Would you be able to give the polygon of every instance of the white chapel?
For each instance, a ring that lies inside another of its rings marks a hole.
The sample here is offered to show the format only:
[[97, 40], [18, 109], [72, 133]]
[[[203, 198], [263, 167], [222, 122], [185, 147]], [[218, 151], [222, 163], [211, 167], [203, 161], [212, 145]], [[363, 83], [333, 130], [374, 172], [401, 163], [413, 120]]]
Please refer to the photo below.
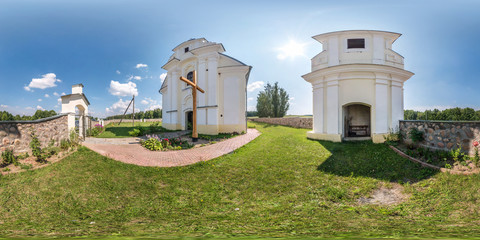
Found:
[[204, 38], [199, 38], [186, 41], [175, 47], [171, 56], [168, 61], [162, 68], [168, 71], [165, 79], [159, 91], [162, 95], [162, 126], [171, 130], [184, 130], [191, 129], [193, 118], [192, 88], [178, 78], [182, 76], [192, 81], [194, 69], [197, 74], [196, 78], [198, 86], [206, 92], [204, 93], [197, 92], [197, 125], [198, 133], [214, 135], [221, 133], [241, 132], [247, 130], [246, 113], [246, 92], [249, 75], [252, 67], [247, 65], [236, 59], [225, 54], [225, 49], [222, 44], [208, 41]]
[[308, 138], [333, 141], [337, 142], [348, 139], [371, 139], [376, 143], [383, 142], [386, 134], [397, 129], [399, 125], [399, 120], [403, 120], [404, 114], [403, 85], [414, 73], [404, 70], [404, 58], [392, 49], [392, 45], [402, 34], [391, 32], [367, 30], [353, 30], [325, 33], [312, 37], [323, 45], [323, 51], [311, 59], [312, 71], [302, 77], [313, 86], [313, 130], [307, 133]]

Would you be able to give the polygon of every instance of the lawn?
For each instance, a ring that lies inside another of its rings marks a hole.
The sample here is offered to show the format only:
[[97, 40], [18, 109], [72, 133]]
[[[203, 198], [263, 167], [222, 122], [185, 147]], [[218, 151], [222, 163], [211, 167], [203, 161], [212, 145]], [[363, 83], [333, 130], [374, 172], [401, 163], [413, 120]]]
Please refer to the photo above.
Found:
[[[128, 132], [133, 130], [136, 127], [147, 127], [155, 123], [156, 122], [135, 122], [135, 127], [134, 127], [132, 123], [124, 122], [119, 125], [118, 123], [111, 123], [106, 126], [104, 132], [97, 136], [99, 138], [120, 138], [131, 137], [128, 133]], [[161, 126], [161, 122], [159, 122], [159, 126]]]
[[[479, 175], [467, 176], [450, 175], [423, 168], [398, 156], [385, 145], [365, 142], [353, 143], [332, 143], [305, 139], [307, 130], [255, 123], [256, 128], [263, 134], [250, 143], [231, 154], [206, 162], [184, 167], [170, 168], [153, 168], [124, 164], [104, 157], [84, 148], [58, 163], [38, 170], [0, 177], [0, 236], [19, 237], [32, 236], [51, 237], [81, 236], [152, 237], [241, 237], [251, 235], [261, 237], [299, 237], [304, 238], [327, 237], [389, 237], [393, 238], [442, 237], [446, 238], [480, 236], [480, 193], [479, 189], [480, 179]], [[400, 183], [410, 198], [401, 204], [388, 206], [362, 205], [356, 200], [360, 197], [368, 197], [374, 189]]]

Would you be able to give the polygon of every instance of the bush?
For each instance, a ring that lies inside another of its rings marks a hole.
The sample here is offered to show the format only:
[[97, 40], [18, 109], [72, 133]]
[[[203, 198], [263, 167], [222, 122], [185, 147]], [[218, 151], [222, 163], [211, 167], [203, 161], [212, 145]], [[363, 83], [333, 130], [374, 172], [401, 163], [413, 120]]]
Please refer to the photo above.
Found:
[[129, 135], [133, 137], [138, 137], [140, 135], [141, 131], [137, 128], [133, 129], [133, 130], [128, 132]]
[[148, 139], [146, 140], [141, 142], [141, 145], [146, 148], [152, 151], [157, 151], [162, 150], [160, 151], [171, 150], [176, 150], [187, 149], [193, 147], [193, 145], [189, 144], [187, 140], [183, 140], [180, 138], [170, 138], [172, 139], [164, 138], [162, 139], [155, 135], [148, 136], [147, 134]]
[[79, 144], [79, 136], [76, 131], [75, 129], [72, 129], [70, 132], [69, 138], [70, 136], [70, 142], [71, 146], [75, 146]]
[[414, 144], [416, 144], [423, 141], [424, 139], [424, 132], [420, 131], [416, 128], [412, 128], [409, 133], [410, 134], [410, 138]]
[[68, 150], [71, 146], [71, 142], [67, 139], [62, 139], [60, 143], [60, 148], [63, 150]]
[[104, 127], [102, 125], [98, 124], [96, 124], [93, 128], [87, 129], [87, 136], [97, 137], [95, 136], [97, 136], [104, 131]]
[[7, 166], [11, 164], [18, 165], [18, 162], [16, 157], [14, 156], [13, 151], [12, 149], [6, 149], [1, 155], [2, 160], [0, 164], [2, 166]]
[[32, 155], [36, 157], [38, 162], [46, 162], [46, 157], [43, 153], [42, 149], [41, 148], [41, 144], [38, 138], [35, 134], [33, 131], [31, 135], [32, 139], [29, 145], [31, 150], [32, 150]]

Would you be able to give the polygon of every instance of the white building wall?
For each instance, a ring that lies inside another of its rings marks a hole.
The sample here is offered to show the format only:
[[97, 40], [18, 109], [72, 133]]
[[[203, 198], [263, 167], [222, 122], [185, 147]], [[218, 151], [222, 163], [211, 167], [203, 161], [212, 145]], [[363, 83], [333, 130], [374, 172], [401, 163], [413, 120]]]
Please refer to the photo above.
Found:
[[318, 133], [324, 133], [324, 92], [323, 83], [318, 83], [314, 85], [313, 86], [313, 123], [314, 121], [313, 128], [313, 132]]
[[388, 133], [388, 125], [389, 127], [388, 118], [389, 118], [388, 113], [389, 112], [388, 105], [389, 100], [388, 99], [388, 80], [377, 79], [375, 83], [375, 125], [373, 130], [375, 134]]
[[338, 81], [329, 81], [331, 82], [327, 82], [327, 100], [328, 98], [327, 105], [327, 122], [326, 120], [327, 126], [327, 134], [339, 134], [339, 114], [338, 93]]

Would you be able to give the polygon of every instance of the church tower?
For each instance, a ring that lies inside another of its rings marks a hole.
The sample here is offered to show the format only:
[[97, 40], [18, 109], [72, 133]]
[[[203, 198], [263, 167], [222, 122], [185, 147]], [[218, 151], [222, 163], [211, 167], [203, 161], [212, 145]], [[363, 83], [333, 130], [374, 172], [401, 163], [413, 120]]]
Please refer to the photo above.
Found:
[[404, 70], [404, 58], [392, 49], [393, 44], [402, 34], [392, 32], [368, 30], [354, 30], [325, 33], [312, 37], [323, 45], [323, 51], [312, 58], [311, 65], [312, 71], [302, 77], [308, 82], [312, 84], [313, 94], [313, 131], [307, 133], [308, 138], [335, 141], [362, 139], [370, 139], [374, 142], [384, 142], [383, 137], [391, 131], [398, 130], [399, 120], [403, 120], [404, 111], [403, 94], [403, 85], [414, 73]]

